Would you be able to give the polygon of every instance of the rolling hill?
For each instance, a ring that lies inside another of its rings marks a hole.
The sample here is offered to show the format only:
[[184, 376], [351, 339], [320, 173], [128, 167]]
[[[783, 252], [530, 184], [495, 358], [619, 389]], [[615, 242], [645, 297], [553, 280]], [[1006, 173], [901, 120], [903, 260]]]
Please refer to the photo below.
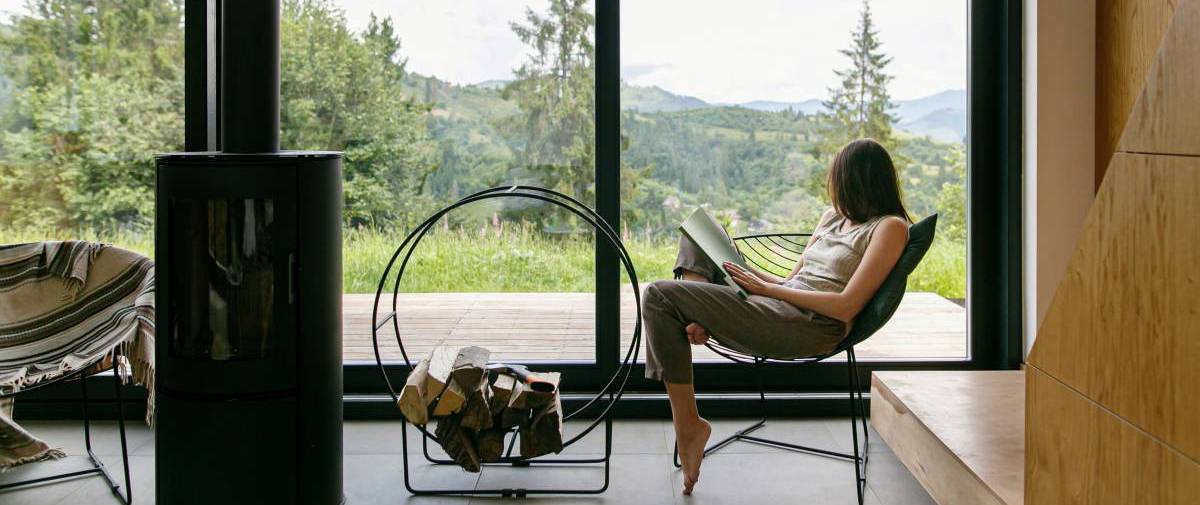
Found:
[[[916, 136], [928, 136], [936, 140], [947, 142], [960, 142], [966, 136], [966, 90], [945, 90], [928, 96], [915, 99], [896, 101], [895, 113], [898, 120], [898, 128]], [[675, 94], [658, 87], [642, 87], [624, 85], [622, 89], [622, 109], [643, 112], [672, 112], [722, 106], [732, 106], [766, 112], [777, 112], [789, 109], [811, 115], [824, 110], [820, 99], [815, 99], [793, 102], [758, 100], [738, 104], [710, 103], [695, 97]]]

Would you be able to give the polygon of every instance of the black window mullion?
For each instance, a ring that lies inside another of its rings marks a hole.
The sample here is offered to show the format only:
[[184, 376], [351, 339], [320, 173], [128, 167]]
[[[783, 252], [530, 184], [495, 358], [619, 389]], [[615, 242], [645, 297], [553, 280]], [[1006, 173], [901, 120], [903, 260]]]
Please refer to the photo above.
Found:
[[216, 128], [216, 57], [214, 43], [217, 27], [217, 0], [186, 0], [184, 9], [185, 53], [184, 144], [186, 151], [204, 151], [215, 150]]
[[1021, 24], [1020, 1], [971, 0], [969, 11], [968, 110], [969, 139], [968, 146], [968, 323], [973, 362], [979, 369], [1014, 369], [1021, 363], [1022, 330], [1021, 281], [1021, 113], [1022, 101], [1021, 68]]
[[[620, 215], [620, 114], [619, 0], [596, 0], [595, 33], [595, 170], [596, 206], [598, 214], [619, 231]], [[620, 348], [620, 293], [622, 268], [614, 248], [597, 235], [596, 248], [595, 312], [596, 322], [596, 362], [602, 372], [611, 374], [615, 370], [624, 354]]]

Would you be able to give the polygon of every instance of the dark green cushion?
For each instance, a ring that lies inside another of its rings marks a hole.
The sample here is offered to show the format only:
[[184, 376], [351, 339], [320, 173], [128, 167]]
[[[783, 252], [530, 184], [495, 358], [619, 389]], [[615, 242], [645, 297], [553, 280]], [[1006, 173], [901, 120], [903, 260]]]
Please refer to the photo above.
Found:
[[884, 325], [894, 313], [904, 295], [908, 277], [919, 264], [929, 249], [934, 238], [937, 218], [936, 213], [910, 226], [908, 242], [896, 265], [872, 298], [856, 317], [851, 333], [839, 348], [843, 349], [868, 338]]

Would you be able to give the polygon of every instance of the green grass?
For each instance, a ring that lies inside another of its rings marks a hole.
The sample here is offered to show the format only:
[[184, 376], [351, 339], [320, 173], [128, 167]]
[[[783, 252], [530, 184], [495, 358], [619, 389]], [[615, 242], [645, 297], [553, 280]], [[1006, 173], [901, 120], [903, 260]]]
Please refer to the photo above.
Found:
[[[405, 292], [588, 292], [594, 290], [594, 243], [591, 234], [553, 236], [520, 226], [508, 226], [502, 231], [432, 231], [422, 242], [410, 261], [401, 290]], [[373, 293], [389, 258], [405, 236], [402, 232], [346, 230], [343, 241], [343, 288], [345, 293]], [[938, 239], [909, 281], [909, 290], [934, 292], [948, 298], [965, 298], [966, 257], [964, 244]], [[129, 231], [15, 230], [0, 228], [0, 243], [17, 243], [50, 240], [76, 239], [97, 240], [153, 257], [153, 234]], [[626, 242], [641, 282], [670, 278], [675, 259], [677, 241], [632, 239]]]

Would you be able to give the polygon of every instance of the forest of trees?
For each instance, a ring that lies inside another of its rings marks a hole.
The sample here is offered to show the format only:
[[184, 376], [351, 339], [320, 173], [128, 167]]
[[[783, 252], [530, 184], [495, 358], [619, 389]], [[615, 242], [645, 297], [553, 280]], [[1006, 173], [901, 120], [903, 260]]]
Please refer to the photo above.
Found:
[[[550, 0], [546, 11], [530, 11], [509, 26], [529, 52], [509, 81], [473, 84], [449, 83], [408, 69], [403, 39], [389, 19], [372, 17], [365, 30], [351, 30], [343, 12], [328, 0], [283, 0], [281, 52], [281, 145], [287, 149], [345, 150], [345, 223], [350, 227], [403, 230], [452, 198], [484, 187], [515, 182], [532, 183], [567, 191], [587, 201], [594, 201], [594, 18], [588, 0]], [[153, 227], [153, 153], [183, 149], [183, 0], [29, 0], [29, 11], [0, 24], [0, 195], [0, 228], [149, 230]], [[811, 226], [829, 202], [824, 192], [825, 167], [835, 150], [851, 138], [870, 135], [888, 146], [896, 158], [908, 204], [915, 218], [940, 210], [942, 236], [959, 244], [965, 239], [965, 152], [962, 143], [939, 141], [898, 131], [888, 90], [890, 58], [881, 45], [867, 3], [851, 34], [839, 86], [830, 90], [821, 112], [764, 111], [730, 105], [648, 112], [626, 107], [622, 115], [622, 226], [629, 235], [654, 239], [671, 238], [683, 214], [703, 204], [736, 230], [796, 230]], [[553, 230], [572, 225], [527, 209], [509, 208], [498, 216]], [[486, 217], [467, 211], [453, 219], [465, 223]]]

